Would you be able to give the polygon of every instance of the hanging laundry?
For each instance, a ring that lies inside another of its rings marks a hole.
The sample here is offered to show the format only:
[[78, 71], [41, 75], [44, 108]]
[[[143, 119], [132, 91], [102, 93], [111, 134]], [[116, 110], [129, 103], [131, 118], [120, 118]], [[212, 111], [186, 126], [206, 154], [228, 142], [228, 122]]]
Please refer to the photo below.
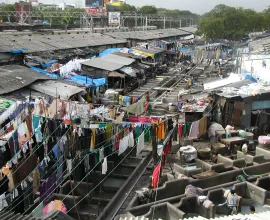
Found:
[[129, 113], [131, 113], [137, 115], [142, 115], [140, 114], [144, 113], [144, 104], [146, 100], [144, 99], [146, 98], [141, 98], [138, 102], [133, 104], [129, 106], [124, 108], [124, 110], [125, 110]]
[[158, 156], [162, 157], [160, 156], [162, 156], [163, 147], [165, 146], [161, 145], [158, 145], [157, 148], [157, 152]]
[[199, 125], [199, 137], [207, 133], [207, 117], [206, 116], [204, 117], [201, 119], [200, 118]]
[[128, 136], [124, 137], [124, 138], [120, 140], [119, 149], [118, 155], [120, 155], [125, 152], [128, 147], [129, 137], [130, 136]]
[[104, 150], [105, 149], [101, 148], [99, 150], [99, 161], [102, 161], [104, 158]]
[[159, 139], [163, 140], [165, 137], [165, 122], [164, 121], [162, 122], [158, 125], [157, 131], [157, 135], [158, 139]]
[[132, 131], [127, 135], [129, 136], [129, 140], [128, 145], [129, 147], [133, 147], [135, 145], [134, 140], [134, 136]]
[[199, 121], [196, 121], [192, 123], [189, 135], [189, 138], [198, 138], [199, 134]]
[[159, 180], [159, 177], [161, 168], [161, 164], [159, 161], [159, 163], [154, 170], [152, 176], [152, 185], [154, 189], [157, 188]]
[[182, 124], [179, 124], [178, 127], [178, 136], [181, 137], [183, 132], [183, 128]]
[[103, 162], [102, 165], [102, 173], [104, 176], [107, 172], [107, 157], [105, 157]]
[[137, 146], [137, 157], [139, 155], [144, 148], [144, 132], [141, 132], [143, 133], [139, 136]]

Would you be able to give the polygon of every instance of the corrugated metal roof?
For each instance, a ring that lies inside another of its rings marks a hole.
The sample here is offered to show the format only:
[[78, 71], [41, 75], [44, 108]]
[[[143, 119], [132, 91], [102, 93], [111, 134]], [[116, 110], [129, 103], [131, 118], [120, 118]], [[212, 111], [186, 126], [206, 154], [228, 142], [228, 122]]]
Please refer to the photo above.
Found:
[[85, 89], [80, 88], [76, 86], [69, 85], [65, 83], [58, 82], [53, 80], [47, 80], [43, 82], [37, 82], [31, 85], [30, 84], [30, 88], [39, 92], [44, 93], [53, 97], [59, 97], [60, 95], [60, 99], [65, 100], [69, 100], [70, 98], [70, 97], [83, 91]]
[[89, 66], [100, 69], [110, 71], [114, 71], [119, 69], [125, 66], [127, 66], [131, 64], [136, 61], [133, 59], [115, 55], [113, 54], [109, 54], [99, 58], [95, 58], [90, 60], [83, 63], [81, 64], [84, 65]]
[[182, 27], [184, 28], [179, 28], [179, 30], [185, 31], [193, 34], [198, 30], [197, 27]]
[[166, 38], [170, 37], [183, 36], [191, 34], [187, 32], [182, 30], [176, 29], [157, 29], [159, 30], [141, 31], [127, 32], [123, 32], [105, 33], [105, 34], [116, 38], [133, 39], [145, 40], [158, 39]]
[[23, 66], [17, 65], [7, 65], [5, 66], [0, 66], [0, 95], [8, 93], [19, 89], [27, 86], [38, 80], [44, 80], [51, 79], [51, 78], [45, 75], [36, 72], [30, 69]]
[[89, 33], [91, 34], [57, 35], [51, 35], [29, 36], [17, 36], [0, 37], [0, 50], [4, 51], [13, 50], [18, 50], [23, 48], [27, 49], [25, 53], [31, 52], [48, 51], [52, 51], [62, 49], [80, 48], [85, 47], [92, 47], [97, 46], [117, 44], [126, 43], [126, 39], [115, 39], [109, 36], [98, 33]]

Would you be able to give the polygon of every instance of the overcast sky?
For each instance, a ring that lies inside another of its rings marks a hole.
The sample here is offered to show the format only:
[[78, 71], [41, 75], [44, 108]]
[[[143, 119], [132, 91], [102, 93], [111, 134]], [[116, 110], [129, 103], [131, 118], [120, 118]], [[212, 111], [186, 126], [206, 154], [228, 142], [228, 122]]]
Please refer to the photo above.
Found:
[[157, 7], [167, 8], [170, 9], [189, 10], [195, 13], [202, 14], [209, 11], [219, 4], [225, 4], [229, 6], [248, 8], [251, 8], [257, 11], [261, 11], [269, 7], [270, 5], [270, 1], [268, 0], [126, 0], [127, 3], [133, 5], [137, 6], [150, 5], [154, 5]]

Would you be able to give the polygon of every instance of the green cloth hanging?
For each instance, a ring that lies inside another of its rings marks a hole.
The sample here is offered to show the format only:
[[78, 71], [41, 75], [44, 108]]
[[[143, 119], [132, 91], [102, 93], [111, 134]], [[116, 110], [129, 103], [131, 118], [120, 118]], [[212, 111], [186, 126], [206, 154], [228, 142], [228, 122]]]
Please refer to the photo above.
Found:
[[136, 126], [135, 129], [135, 137], [137, 141], [138, 139], [141, 134], [141, 128], [138, 126]]
[[94, 154], [95, 161], [95, 165], [97, 165], [99, 162], [99, 151], [96, 151]]
[[144, 136], [145, 142], [149, 142], [150, 140], [150, 131], [149, 127], [146, 127], [145, 130]]
[[111, 129], [112, 125], [110, 124], [106, 124], [106, 139], [109, 139], [111, 136]]

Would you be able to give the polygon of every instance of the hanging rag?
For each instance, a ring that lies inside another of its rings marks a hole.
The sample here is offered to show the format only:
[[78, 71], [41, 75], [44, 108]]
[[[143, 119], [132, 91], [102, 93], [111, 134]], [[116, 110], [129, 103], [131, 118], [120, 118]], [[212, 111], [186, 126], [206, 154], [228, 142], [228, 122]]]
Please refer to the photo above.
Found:
[[103, 162], [102, 165], [102, 173], [104, 176], [107, 172], [107, 157], [105, 157]]
[[139, 155], [144, 148], [144, 132], [141, 132], [143, 133], [139, 136], [137, 146], [137, 157]]
[[124, 138], [120, 140], [119, 149], [118, 156], [125, 152], [128, 147], [129, 137], [130, 136], [125, 136]]
[[161, 168], [161, 164], [159, 161], [159, 163], [154, 170], [152, 176], [152, 185], [154, 189], [156, 189], [158, 185], [160, 172]]

